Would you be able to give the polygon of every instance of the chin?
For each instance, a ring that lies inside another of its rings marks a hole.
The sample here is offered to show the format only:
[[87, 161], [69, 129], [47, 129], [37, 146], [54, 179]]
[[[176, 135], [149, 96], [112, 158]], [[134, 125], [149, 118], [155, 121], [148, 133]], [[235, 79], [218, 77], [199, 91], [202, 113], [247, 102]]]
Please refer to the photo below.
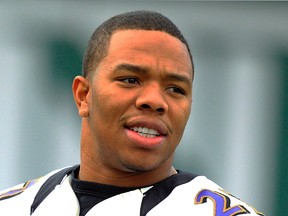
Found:
[[145, 164], [147, 165], [140, 164], [142, 165], [138, 164], [125, 164], [124, 167], [128, 170], [126, 171], [138, 173], [144, 172], [148, 172], [153, 170], [157, 168], [157, 166], [155, 165], [149, 165]]

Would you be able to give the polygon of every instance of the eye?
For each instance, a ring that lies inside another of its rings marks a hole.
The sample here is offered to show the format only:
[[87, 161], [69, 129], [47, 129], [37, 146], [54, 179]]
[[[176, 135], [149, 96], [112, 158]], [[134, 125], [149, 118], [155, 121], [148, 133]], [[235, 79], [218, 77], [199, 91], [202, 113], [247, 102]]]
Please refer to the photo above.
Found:
[[167, 88], [168, 91], [179, 94], [185, 95], [186, 93], [185, 94], [185, 90], [182, 89], [182, 88], [174, 86]]
[[129, 77], [125, 78], [119, 78], [119, 81], [130, 84], [139, 84], [140, 83], [137, 78], [132, 77]]

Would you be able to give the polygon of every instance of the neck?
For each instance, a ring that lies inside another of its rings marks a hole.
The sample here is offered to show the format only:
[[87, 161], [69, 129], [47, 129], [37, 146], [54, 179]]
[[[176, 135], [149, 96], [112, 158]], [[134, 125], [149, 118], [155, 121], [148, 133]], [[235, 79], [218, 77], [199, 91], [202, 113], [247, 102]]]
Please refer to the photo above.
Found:
[[78, 178], [81, 180], [116, 186], [125, 187], [141, 187], [151, 185], [161, 181], [173, 175], [177, 174], [177, 172], [172, 165], [171, 167], [165, 169], [161, 168], [158, 168], [154, 170], [148, 171], [140, 171], [136, 172], [116, 170], [103, 169], [99, 169], [95, 167], [91, 167], [84, 163], [81, 163], [80, 168], [79, 174]]

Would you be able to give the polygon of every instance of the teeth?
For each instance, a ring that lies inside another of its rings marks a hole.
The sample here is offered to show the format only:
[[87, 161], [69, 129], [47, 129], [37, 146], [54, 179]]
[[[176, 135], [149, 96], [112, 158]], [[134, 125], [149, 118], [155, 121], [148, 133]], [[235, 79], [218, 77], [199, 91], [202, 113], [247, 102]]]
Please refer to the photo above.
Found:
[[156, 130], [144, 127], [133, 127], [129, 129], [132, 130], [138, 133], [139, 135], [150, 138], [160, 135]]

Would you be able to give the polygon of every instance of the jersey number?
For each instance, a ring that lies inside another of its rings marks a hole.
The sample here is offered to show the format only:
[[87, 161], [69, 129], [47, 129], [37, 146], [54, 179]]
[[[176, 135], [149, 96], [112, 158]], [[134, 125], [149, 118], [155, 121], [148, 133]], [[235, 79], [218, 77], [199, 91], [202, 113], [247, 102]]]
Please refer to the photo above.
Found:
[[214, 202], [214, 216], [233, 216], [250, 213], [244, 206], [240, 205], [230, 206], [230, 201], [229, 197], [225, 195], [215, 191], [211, 191], [206, 189], [201, 191], [197, 194], [195, 201], [195, 204], [202, 204], [207, 202], [207, 198]]

